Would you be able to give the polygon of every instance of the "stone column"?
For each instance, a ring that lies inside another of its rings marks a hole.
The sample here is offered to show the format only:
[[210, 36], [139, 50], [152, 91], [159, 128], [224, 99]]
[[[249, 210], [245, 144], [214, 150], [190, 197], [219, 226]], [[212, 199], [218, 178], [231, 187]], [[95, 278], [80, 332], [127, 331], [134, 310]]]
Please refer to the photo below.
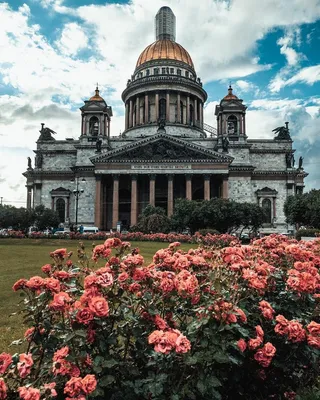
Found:
[[276, 197], [273, 197], [273, 219], [276, 218]]
[[186, 124], [189, 125], [190, 121], [190, 96], [187, 96], [186, 109]]
[[83, 136], [85, 133], [85, 126], [84, 115], [82, 115], [82, 125], [81, 130]]
[[194, 100], [194, 117], [195, 123], [198, 123], [198, 102], [196, 97]]
[[131, 219], [130, 226], [133, 226], [137, 224], [137, 177], [136, 175], [132, 175], [131, 178]]
[[40, 183], [36, 183], [34, 186], [34, 205], [36, 206], [41, 205], [41, 190], [42, 184]]
[[101, 226], [101, 176], [96, 176], [96, 184], [95, 203], [95, 227], [96, 225], [99, 229]]
[[66, 217], [69, 221], [70, 217], [70, 197], [67, 197], [67, 201], [66, 212]]
[[140, 97], [137, 97], [136, 104], [136, 119], [135, 124], [138, 125], [140, 124]]
[[113, 175], [113, 199], [112, 218], [112, 228], [116, 228], [118, 220], [119, 220], [119, 175]]
[[133, 102], [134, 101], [130, 100], [129, 107], [129, 127], [130, 129], [133, 125]]
[[178, 93], [177, 96], [177, 121], [178, 123], [182, 123], [184, 121], [181, 121], [181, 105], [180, 101], [181, 103], [180, 93]]
[[173, 179], [173, 175], [168, 175], [168, 191], [167, 208], [167, 216], [170, 217], [173, 213]]
[[186, 175], [186, 199], [191, 200], [192, 200], [192, 175]]
[[149, 204], [153, 206], [155, 206], [155, 182], [156, 176], [154, 175], [150, 175], [149, 178]]
[[26, 186], [27, 188], [27, 204], [26, 206], [28, 210], [31, 210], [31, 206], [32, 196], [31, 186]]
[[109, 117], [107, 120], [107, 127], [108, 125], [107, 131], [107, 135], [110, 140], [110, 127], [111, 121]]
[[169, 122], [170, 122], [170, 94], [168, 91], [166, 94], [166, 121]]
[[200, 114], [199, 117], [201, 129], [203, 126], [203, 104], [200, 100], [199, 107], [199, 112]]
[[156, 121], [154, 122], [157, 122], [159, 118], [159, 95], [160, 94], [156, 93], [155, 98], [155, 113]]
[[210, 175], [204, 175], [204, 200], [210, 200]]
[[149, 103], [148, 96], [146, 93], [145, 98], [145, 111], [144, 122], [145, 124], [149, 122]]
[[127, 130], [129, 126], [129, 105], [127, 101], [125, 108], [125, 130]]
[[243, 134], [246, 134], [246, 123], [245, 120], [246, 122], [245, 115], [246, 114], [243, 114]]
[[229, 190], [228, 183], [228, 177], [226, 176], [223, 177], [222, 190], [222, 198], [227, 199], [229, 198], [229, 192], [228, 188]]

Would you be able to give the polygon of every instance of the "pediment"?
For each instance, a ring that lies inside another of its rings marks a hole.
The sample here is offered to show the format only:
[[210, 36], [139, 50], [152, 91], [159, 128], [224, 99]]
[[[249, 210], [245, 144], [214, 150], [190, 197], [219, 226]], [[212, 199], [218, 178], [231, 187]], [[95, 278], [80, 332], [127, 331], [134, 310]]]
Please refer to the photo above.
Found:
[[203, 161], [217, 163], [231, 163], [233, 158], [224, 153], [222, 154], [195, 144], [164, 134], [158, 134], [151, 137], [146, 138], [125, 146], [91, 158], [92, 163], [117, 162], [156, 162], [158, 163], [172, 161], [195, 162], [199, 162]]
[[91, 102], [86, 102], [84, 106], [80, 108], [80, 110], [85, 111], [102, 111], [106, 109], [106, 103], [104, 102], [95, 102], [89, 101]]

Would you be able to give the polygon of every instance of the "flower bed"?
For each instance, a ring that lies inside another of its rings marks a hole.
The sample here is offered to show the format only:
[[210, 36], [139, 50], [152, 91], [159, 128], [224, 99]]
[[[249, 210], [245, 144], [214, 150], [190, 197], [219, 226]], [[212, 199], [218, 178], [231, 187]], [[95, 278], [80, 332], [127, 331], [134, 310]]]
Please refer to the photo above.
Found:
[[24, 311], [29, 327], [24, 335], [29, 347], [25, 353], [12, 355], [4, 353], [0, 355], [0, 399], [49, 399], [54, 397], [81, 400], [94, 398], [101, 399], [241, 399], [252, 400], [272, 398], [295, 399], [298, 389], [313, 386], [319, 374], [320, 325], [319, 316], [320, 280], [320, 241], [300, 242], [281, 236], [272, 235], [252, 242], [248, 247], [235, 242], [229, 247], [204, 246], [185, 252], [179, 250], [179, 243], [175, 242], [155, 253], [152, 264], [145, 266], [143, 257], [137, 249], [130, 250], [130, 243], [112, 237], [93, 249], [91, 261], [86, 257], [83, 245], [78, 249], [79, 263], [75, 265], [66, 249], [59, 249], [51, 253], [52, 262], [41, 267], [46, 276], [19, 280], [14, 286], [24, 297]]

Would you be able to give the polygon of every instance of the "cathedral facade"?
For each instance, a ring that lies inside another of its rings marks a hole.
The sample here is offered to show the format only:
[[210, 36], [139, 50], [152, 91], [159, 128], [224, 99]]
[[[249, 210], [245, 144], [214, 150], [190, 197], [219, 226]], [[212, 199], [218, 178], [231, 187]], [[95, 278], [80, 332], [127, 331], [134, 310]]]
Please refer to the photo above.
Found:
[[213, 197], [220, 197], [241, 202], [256, 202], [267, 210], [264, 232], [279, 232], [287, 230], [283, 208], [284, 203], [288, 196], [303, 192], [305, 174], [301, 160], [295, 168], [294, 151], [288, 125], [277, 128], [274, 139], [248, 139], [246, 128], [246, 106], [233, 92], [231, 85], [215, 111], [217, 128], [205, 124], [203, 111], [207, 96], [189, 53], [175, 39], [175, 17], [170, 7], [162, 7], [155, 16], [156, 41], [145, 48], [139, 57], [133, 74], [121, 96], [125, 106], [125, 128], [120, 137], [111, 136], [112, 109], [101, 96], [97, 86], [95, 93], [81, 108], [81, 131], [78, 139], [55, 140], [53, 131], [42, 125], [35, 152], [34, 168], [28, 161], [28, 168], [24, 175], [27, 180], [27, 209], [41, 204], [58, 211], [62, 223], [95, 226], [102, 230], [113, 229], [120, 225], [127, 228], [136, 224], [138, 216], [148, 204], [165, 208], [168, 216], [172, 215], [176, 198], [207, 200]]

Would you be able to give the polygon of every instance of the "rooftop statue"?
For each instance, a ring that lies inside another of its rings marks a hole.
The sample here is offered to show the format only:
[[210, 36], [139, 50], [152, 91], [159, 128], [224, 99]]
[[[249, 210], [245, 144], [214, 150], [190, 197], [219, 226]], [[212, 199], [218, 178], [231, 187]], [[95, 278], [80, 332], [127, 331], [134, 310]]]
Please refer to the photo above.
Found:
[[52, 136], [52, 134], [56, 134], [57, 133], [48, 127], [44, 127], [45, 124], [43, 123], [41, 123], [41, 130], [38, 132], [40, 132], [40, 136], [38, 140], [44, 140], [42, 141], [51, 140], [55, 140]]
[[276, 135], [278, 135], [273, 139], [278, 140], [291, 140], [290, 132], [288, 126], [289, 123], [287, 122], [285, 122], [285, 126], [278, 127], [272, 130], [275, 134]]

